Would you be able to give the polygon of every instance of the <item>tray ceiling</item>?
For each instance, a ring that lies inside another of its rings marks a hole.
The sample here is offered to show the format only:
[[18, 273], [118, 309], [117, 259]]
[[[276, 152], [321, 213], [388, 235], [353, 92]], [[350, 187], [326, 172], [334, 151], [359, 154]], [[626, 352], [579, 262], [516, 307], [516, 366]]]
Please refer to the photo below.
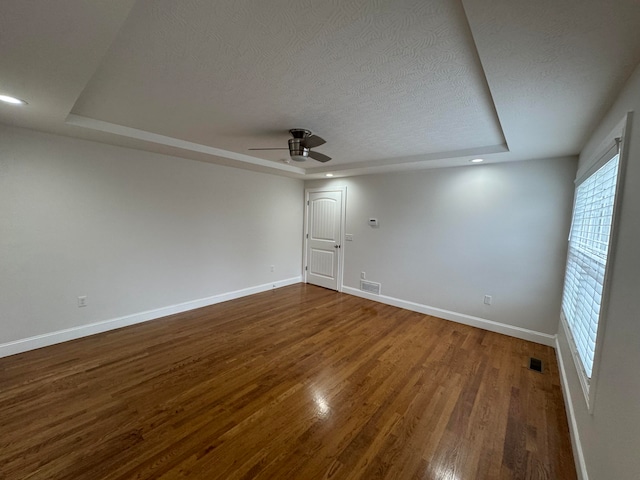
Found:
[[[597, 0], [531, 2], [507, 0], [345, 0], [328, 2], [280, 0], [257, 2], [246, 0], [193, 1], [149, 0], [108, 2], [67, 0], [43, 11], [29, 2], [9, 0], [0, 20], [0, 53], [11, 61], [0, 75], [0, 90], [14, 92], [29, 101], [28, 111], [15, 114], [0, 109], [1, 122], [212, 162], [296, 176], [314, 177], [328, 170], [343, 175], [400, 169], [466, 165], [469, 159], [481, 155], [489, 161], [508, 161], [578, 154], [586, 136], [640, 58], [640, 5], [634, 0], [617, 2], [615, 10]], [[328, 165], [308, 161], [286, 165], [287, 151], [254, 152], [248, 148], [286, 147], [289, 128], [308, 128], [328, 141], [316, 150], [334, 158]]]

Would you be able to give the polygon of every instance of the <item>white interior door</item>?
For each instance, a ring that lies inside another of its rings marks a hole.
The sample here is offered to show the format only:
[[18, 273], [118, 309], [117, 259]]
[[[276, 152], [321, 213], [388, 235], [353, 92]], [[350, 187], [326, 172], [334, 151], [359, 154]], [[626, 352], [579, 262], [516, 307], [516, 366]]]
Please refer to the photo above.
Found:
[[341, 284], [342, 250], [342, 234], [344, 190], [340, 190], [312, 191], [307, 192], [307, 227], [306, 250], [306, 281], [312, 284], [339, 291]]

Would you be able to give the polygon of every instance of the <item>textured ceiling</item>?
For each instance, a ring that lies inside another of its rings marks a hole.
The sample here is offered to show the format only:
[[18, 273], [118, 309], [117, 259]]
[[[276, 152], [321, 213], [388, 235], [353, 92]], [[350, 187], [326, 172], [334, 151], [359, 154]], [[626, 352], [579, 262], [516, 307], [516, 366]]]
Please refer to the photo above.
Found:
[[[470, 158], [481, 155], [490, 163], [577, 154], [598, 119], [640, 59], [640, 1], [564, 0], [462, 0], [309, 0], [219, 1], [121, 0], [62, 0], [55, 2], [4, 0], [0, 15], [0, 93], [12, 93], [29, 101], [29, 106], [21, 110], [0, 106], [0, 122], [223, 164], [310, 178], [328, 170], [343, 175], [404, 169], [467, 165]], [[317, 150], [335, 158], [326, 165], [313, 162], [285, 165], [286, 151], [254, 152], [248, 148], [286, 146], [288, 128], [305, 127], [328, 140]]]
[[[335, 164], [500, 146], [504, 140], [461, 4], [447, 0], [342, 1], [336, 2], [227, 0], [192, 2], [140, 0], [102, 64], [73, 109], [75, 114], [246, 154], [248, 147], [285, 147], [290, 127], [309, 128], [329, 141], [320, 151], [332, 156]], [[282, 158], [283, 152], [264, 155]]]
[[572, 155], [580, 151], [587, 138], [616, 95], [617, 91], [640, 61], [640, 0], [568, 0], [556, 1], [492, 0], [488, 9], [486, 0], [464, 0], [465, 8], [499, 116], [512, 154], [525, 158], [532, 153], [539, 158]]

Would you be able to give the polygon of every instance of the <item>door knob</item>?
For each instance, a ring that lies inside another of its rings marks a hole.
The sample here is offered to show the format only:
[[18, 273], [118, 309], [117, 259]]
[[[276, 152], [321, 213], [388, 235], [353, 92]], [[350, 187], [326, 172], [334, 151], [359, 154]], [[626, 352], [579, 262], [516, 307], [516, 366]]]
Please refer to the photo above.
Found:
[[340, 245], [336, 245], [338, 244], [334, 245], [334, 248], [338, 249], [339, 247], [340, 249]]

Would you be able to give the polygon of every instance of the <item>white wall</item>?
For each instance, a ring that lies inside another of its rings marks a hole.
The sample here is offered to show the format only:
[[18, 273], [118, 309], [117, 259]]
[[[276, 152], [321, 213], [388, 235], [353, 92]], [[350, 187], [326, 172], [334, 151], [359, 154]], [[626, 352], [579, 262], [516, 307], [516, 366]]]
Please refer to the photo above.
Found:
[[[303, 211], [303, 181], [74, 139], [0, 126], [0, 344], [218, 295], [300, 276]], [[88, 307], [77, 308], [77, 296], [87, 295]]]
[[[467, 167], [365, 176], [305, 182], [307, 188], [329, 185], [347, 185], [347, 232], [354, 235], [354, 242], [343, 242], [345, 257], [344, 285], [359, 288], [360, 271], [365, 271], [368, 279], [382, 284], [382, 295], [547, 334], [552, 339], [557, 329], [575, 172], [576, 158], [568, 158], [503, 164], [471, 165]], [[370, 228], [367, 223], [368, 217], [378, 217], [380, 228]], [[483, 305], [484, 294], [493, 296], [493, 306]]]
[[615, 241], [615, 255], [612, 259], [610, 275], [610, 298], [606, 315], [605, 334], [601, 357], [593, 415], [589, 415], [563, 329], [559, 328], [558, 341], [573, 412], [588, 474], [589, 480], [636, 480], [640, 478], [640, 375], [637, 370], [640, 363], [640, 70], [639, 66], [609, 112], [603, 119], [585, 147], [580, 157], [579, 171], [583, 171], [596, 160], [595, 155], [599, 145], [628, 111], [635, 111], [631, 132], [627, 132], [630, 141], [626, 174], [624, 184], [618, 235]]

